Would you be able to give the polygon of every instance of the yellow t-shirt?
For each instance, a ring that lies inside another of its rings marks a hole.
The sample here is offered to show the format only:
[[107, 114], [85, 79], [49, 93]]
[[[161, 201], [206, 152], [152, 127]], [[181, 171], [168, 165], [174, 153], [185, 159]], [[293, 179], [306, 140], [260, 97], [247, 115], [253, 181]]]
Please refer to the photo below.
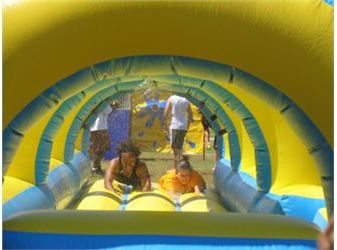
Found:
[[192, 173], [189, 182], [185, 185], [181, 184], [178, 179], [176, 175], [175, 169], [173, 169], [168, 171], [165, 175], [161, 177], [159, 183], [162, 189], [176, 193], [184, 193], [193, 192], [196, 185], [201, 186], [206, 186], [205, 182], [203, 178], [199, 173], [192, 169]]

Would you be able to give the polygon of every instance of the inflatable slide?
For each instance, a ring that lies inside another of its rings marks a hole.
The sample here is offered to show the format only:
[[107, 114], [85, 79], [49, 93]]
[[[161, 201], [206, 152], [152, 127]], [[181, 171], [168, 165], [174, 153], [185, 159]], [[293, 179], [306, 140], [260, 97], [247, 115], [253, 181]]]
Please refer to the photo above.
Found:
[[[320, 0], [248, 1], [50, 1], [42, 3], [38, 0], [20, 1], [5, 0], [3, 6], [4, 23], [3, 58], [3, 234], [4, 248], [59, 248], [180, 249], [217, 249], [221, 248], [242, 249], [315, 249], [317, 233], [324, 228], [333, 211], [333, 35], [333, 3]], [[148, 78], [157, 82], [160, 93], [173, 93], [185, 97], [205, 115], [219, 139], [220, 159], [215, 163], [214, 179], [215, 193], [183, 195], [179, 200], [173, 200], [157, 188], [148, 193], [128, 192], [122, 189], [120, 195], [111, 194], [102, 187], [101, 181], [95, 182], [72, 209], [66, 209], [90, 178], [90, 161], [88, 157], [90, 126], [95, 120], [97, 113], [111, 101], [136, 92]]]

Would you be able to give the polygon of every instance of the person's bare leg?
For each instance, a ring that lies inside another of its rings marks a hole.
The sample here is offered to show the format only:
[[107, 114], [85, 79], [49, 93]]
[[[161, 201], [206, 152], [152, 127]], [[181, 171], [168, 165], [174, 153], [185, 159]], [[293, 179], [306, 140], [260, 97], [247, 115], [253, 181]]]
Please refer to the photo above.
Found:
[[180, 161], [182, 158], [182, 151], [183, 153], [182, 149], [179, 149], [178, 152], [178, 157]]
[[181, 153], [181, 149], [173, 149], [174, 153], [174, 158], [176, 162], [180, 160], [182, 157]]
[[220, 157], [220, 155], [218, 149], [215, 149], [215, 160], [218, 161]]
[[205, 139], [206, 147], [209, 148], [210, 148], [210, 135], [208, 130], [206, 130], [204, 131], [205, 135]]
[[97, 170], [100, 166], [100, 162], [99, 155], [98, 153], [95, 153], [92, 158], [93, 158], [93, 164], [92, 169], [93, 171]]
[[93, 161], [93, 165], [92, 172], [97, 174], [104, 175], [104, 171], [102, 169], [101, 162], [103, 158], [104, 154], [104, 152], [97, 152], [95, 155], [95, 157]]

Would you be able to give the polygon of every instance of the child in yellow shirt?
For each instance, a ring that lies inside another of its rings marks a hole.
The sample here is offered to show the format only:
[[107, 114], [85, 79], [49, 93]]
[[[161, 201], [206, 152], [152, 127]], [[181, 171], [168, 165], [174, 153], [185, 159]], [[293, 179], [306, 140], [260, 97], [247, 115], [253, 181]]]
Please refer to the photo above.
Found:
[[197, 171], [193, 170], [191, 166], [187, 157], [183, 155], [183, 159], [179, 160], [176, 165], [175, 169], [169, 170], [165, 175], [161, 177], [159, 183], [162, 189], [163, 189], [173, 196], [191, 192], [203, 192], [206, 187], [205, 181], [201, 175]]

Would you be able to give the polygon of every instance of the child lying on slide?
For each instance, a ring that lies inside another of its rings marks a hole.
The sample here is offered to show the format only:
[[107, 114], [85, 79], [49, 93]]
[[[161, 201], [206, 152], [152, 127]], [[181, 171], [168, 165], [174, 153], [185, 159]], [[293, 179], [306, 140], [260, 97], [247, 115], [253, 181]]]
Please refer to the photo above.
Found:
[[176, 164], [175, 169], [169, 170], [165, 175], [161, 177], [159, 183], [162, 189], [166, 191], [174, 197], [176, 197], [182, 194], [192, 192], [203, 192], [206, 187], [205, 181], [201, 175], [197, 171], [193, 170], [187, 157], [183, 155], [183, 159], [179, 160]]

